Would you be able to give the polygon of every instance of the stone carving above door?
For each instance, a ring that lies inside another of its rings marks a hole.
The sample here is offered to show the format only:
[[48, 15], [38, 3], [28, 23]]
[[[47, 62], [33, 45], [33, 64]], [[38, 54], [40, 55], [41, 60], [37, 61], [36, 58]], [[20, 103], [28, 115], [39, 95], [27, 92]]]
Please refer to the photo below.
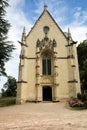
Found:
[[45, 49], [49, 49], [53, 51], [53, 48], [56, 47], [56, 42], [54, 38], [53, 40], [49, 39], [46, 35], [44, 38], [44, 39], [41, 40], [41, 42], [38, 38], [36, 45], [39, 49], [39, 51], [41, 51]]

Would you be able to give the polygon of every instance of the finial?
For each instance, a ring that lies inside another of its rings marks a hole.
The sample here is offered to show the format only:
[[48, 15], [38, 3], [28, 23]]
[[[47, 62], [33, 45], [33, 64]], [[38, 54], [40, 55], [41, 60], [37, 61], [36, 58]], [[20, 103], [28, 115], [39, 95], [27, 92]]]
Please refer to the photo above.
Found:
[[23, 28], [22, 37], [22, 41], [24, 41], [26, 36], [26, 34], [25, 27]]
[[23, 29], [23, 34], [26, 35], [25, 26]]
[[47, 6], [48, 7], [45, 3], [44, 5], [44, 10], [47, 10]]
[[71, 35], [69, 27], [68, 30], [68, 36], [71, 40]]
[[68, 28], [68, 34], [70, 34], [70, 28]]

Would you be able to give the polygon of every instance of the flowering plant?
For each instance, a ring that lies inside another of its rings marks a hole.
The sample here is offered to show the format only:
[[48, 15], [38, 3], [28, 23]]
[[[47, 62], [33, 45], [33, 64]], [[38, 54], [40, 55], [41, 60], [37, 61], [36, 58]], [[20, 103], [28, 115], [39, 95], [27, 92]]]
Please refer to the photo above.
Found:
[[74, 99], [70, 99], [69, 101], [69, 105], [72, 107], [79, 107], [84, 106], [84, 102], [80, 101], [82, 100]]

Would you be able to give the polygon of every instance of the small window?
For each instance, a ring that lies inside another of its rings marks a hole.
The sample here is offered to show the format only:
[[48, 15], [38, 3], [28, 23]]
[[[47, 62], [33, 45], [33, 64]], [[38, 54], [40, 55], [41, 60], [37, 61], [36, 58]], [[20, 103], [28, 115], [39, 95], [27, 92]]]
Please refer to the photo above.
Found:
[[46, 26], [44, 28], [44, 32], [46, 35], [49, 31], [49, 28], [50, 27]]

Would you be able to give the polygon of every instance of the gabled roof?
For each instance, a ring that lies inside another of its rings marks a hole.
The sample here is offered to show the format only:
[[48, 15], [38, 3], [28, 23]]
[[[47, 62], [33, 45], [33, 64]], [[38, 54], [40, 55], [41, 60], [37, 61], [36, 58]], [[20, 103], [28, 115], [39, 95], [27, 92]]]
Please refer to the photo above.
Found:
[[41, 15], [40, 16], [36, 21], [34, 25], [31, 29], [27, 36], [27, 38], [35, 26], [38, 22], [45, 12], [45, 10], [54, 22], [58, 28], [62, 33], [66, 39], [67, 41], [68, 39], [65, 34], [62, 30], [58, 25], [54, 19], [46, 8], [45, 8]]

